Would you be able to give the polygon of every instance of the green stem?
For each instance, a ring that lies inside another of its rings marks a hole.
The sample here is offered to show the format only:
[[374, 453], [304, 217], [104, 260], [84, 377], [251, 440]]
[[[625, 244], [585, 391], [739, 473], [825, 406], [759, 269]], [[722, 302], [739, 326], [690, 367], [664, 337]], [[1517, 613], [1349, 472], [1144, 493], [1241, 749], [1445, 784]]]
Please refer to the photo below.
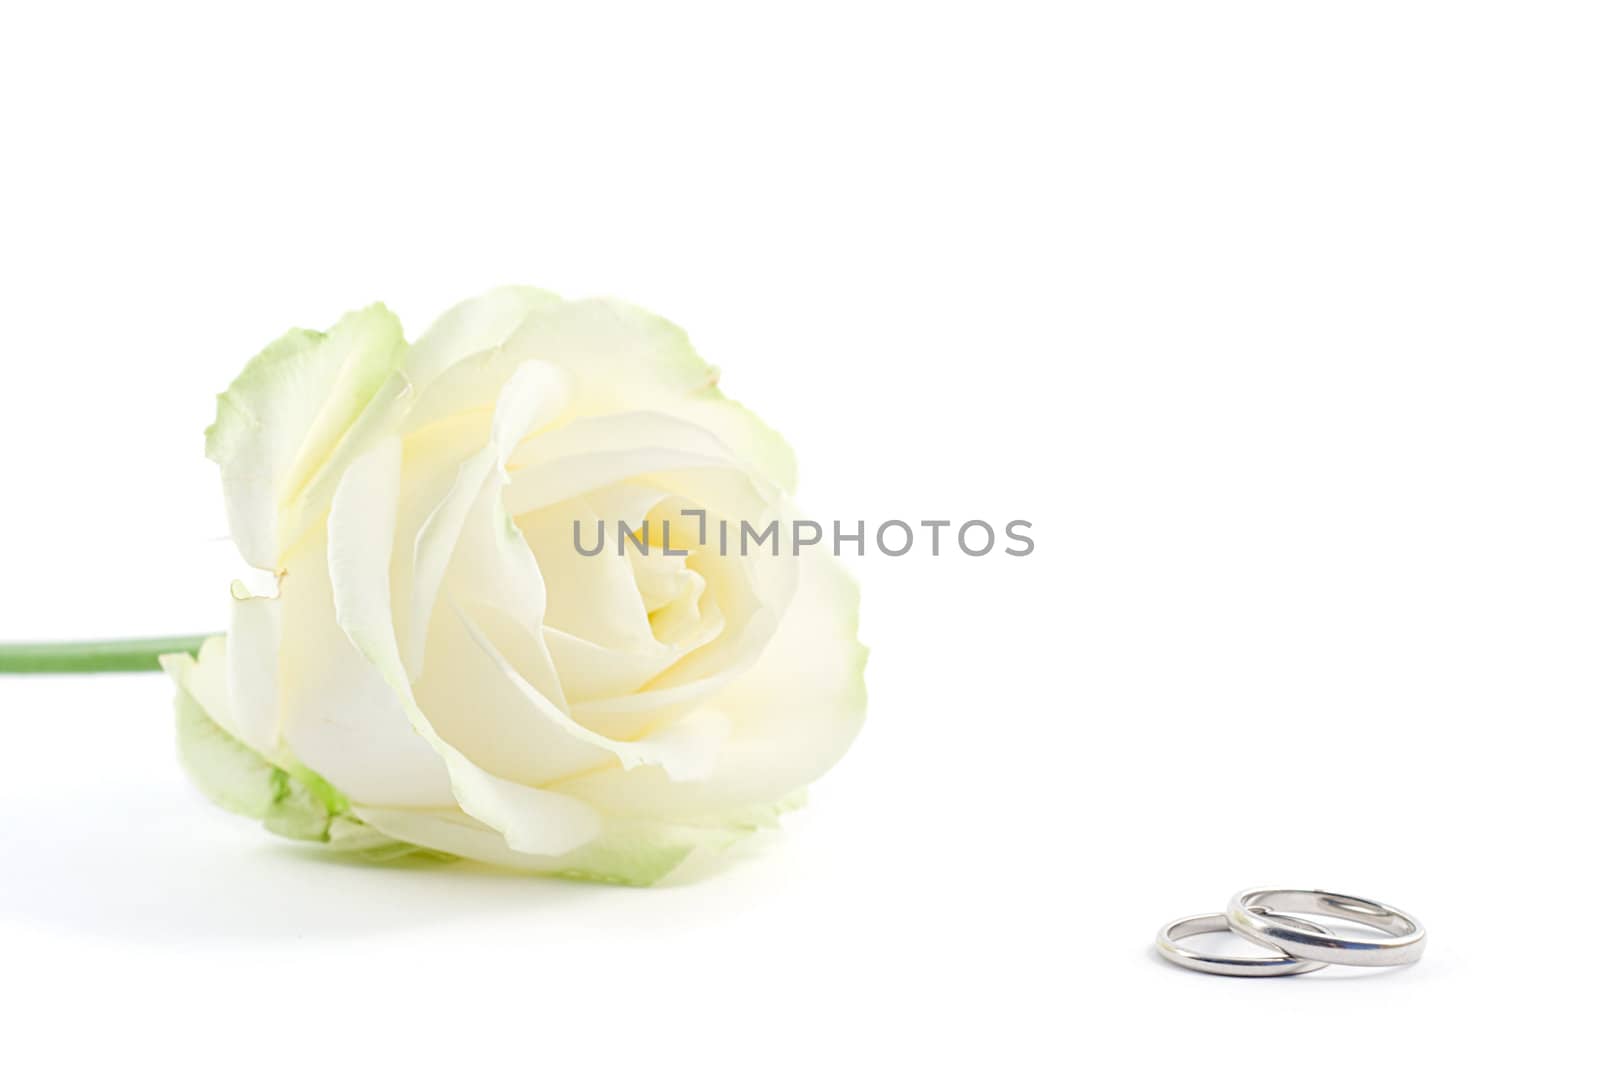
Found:
[[147, 638], [70, 642], [0, 644], [0, 673], [72, 673], [146, 671], [159, 669], [158, 657], [163, 654], [181, 652], [196, 653], [210, 633]]

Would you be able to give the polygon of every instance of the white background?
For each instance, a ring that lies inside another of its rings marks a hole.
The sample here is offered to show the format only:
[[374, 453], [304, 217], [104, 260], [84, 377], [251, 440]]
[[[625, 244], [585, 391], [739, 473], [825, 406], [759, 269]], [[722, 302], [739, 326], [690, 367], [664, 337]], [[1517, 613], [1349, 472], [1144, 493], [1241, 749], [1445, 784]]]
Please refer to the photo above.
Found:
[[[401, 871], [332, 863], [209, 807], [184, 781], [172, 755], [169, 683], [155, 675], [0, 680], [0, 1018], [12, 1062], [154, 1052], [165, 1062], [473, 1062], [824, 1063], [962, 1055], [976, 1062], [1371, 1063], [1577, 1055], [1594, 988], [1583, 896], [1593, 885], [1600, 580], [1596, 342], [1600, 246], [1597, 27], [1587, 4], [814, 5], [606, 9], [591, 5], [294, 6], [41, 5], [0, 15], [0, 458], [5, 476], [0, 639], [79, 637], [220, 628], [230, 567], [215, 472], [200, 454], [213, 396], [267, 339], [383, 298], [415, 332], [454, 301], [507, 282], [631, 299], [683, 323], [733, 394], [785, 432], [801, 456], [803, 504], [819, 518], [1032, 520], [1032, 557], [861, 559], [872, 710], [861, 740], [781, 837], [712, 879], [637, 892], [446, 867]], [[1263, 881], [1363, 891], [1415, 911], [1431, 928], [1428, 955], [1416, 968], [1251, 983], [1179, 972], [1151, 954], [1154, 928]]]

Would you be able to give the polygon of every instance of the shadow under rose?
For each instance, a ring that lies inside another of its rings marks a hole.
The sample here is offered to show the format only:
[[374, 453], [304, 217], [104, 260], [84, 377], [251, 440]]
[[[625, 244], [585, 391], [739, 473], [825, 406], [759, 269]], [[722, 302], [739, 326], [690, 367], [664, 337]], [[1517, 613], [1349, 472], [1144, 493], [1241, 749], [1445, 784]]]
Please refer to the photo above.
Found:
[[273, 837], [257, 825], [205, 807], [202, 799], [177, 789], [108, 798], [78, 794], [70, 807], [25, 814], [14, 809], [0, 816], [0, 846], [7, 857], [7, 875], [0, 883], [0, 917], [32, 924], [49, 924], [96, 936], [159, 942], [230, 939], [272, 942], [305, 938], [354, 938], [501, 915], [525, 929], [549, 921], [568, 930], [588, 924], [645, 928], [716, 920], [744, 894], [733, 885], [753, 876], [764, 883], [777, 872], [755, 873], [766, 864], [741, 863], [742, 850], [708, 864], [719, 871], [716, 890], [694, 872], [671, 878], [667, 887], [644, 890], [521, 874], [467, 862], [419, 858], [378, 865]]

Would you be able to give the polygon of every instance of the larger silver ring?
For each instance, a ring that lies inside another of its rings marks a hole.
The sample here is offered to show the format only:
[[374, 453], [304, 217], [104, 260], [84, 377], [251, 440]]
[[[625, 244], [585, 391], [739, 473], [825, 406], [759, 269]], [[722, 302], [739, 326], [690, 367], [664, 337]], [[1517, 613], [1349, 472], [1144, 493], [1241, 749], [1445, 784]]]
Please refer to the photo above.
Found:
[[[1299, 959], [1356, 966], [1394, 966], [1412, 963], [1421, 958], [1427, 935], [1418, 920], [1398, 909], [1364, 897], [1318, 890], [1264, 888], [1242, 891], [1233, 897], [1225, 916], [1234, 932]], [[1306, 930], [1302, 924], [1278, 912], [1316, 914], [1368, 926], [1391, 936], [1371, 939], [1347, 938]]]
[[[1219, 912], [1176, 919], [1162, 927], [1156, 936], [1156, 948], [1165, 959], [1180, 966], [1205, 973], [1244, 977], [1269, 977], [1293, 975], [1323, 969], [1326, 963], [1296, 959], [1287, 955], [1265, 956], [1239, 956], [1203, 954], [1176, 944], [1180, 939], [1203, 933], [1229, 932], [1230, 928], [1226, 916]], [[1298, 923], [1309, 931], [1328, 935], [1330, 931], [1309, 921], [1289, 918], [1283, 921]]]

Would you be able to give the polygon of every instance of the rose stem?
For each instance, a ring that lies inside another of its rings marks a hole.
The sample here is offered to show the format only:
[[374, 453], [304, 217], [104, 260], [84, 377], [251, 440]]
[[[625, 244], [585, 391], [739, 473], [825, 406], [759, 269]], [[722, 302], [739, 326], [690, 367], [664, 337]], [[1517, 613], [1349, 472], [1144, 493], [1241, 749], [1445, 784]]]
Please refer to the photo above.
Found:
[[181, 652], [196, 653], [202, 643], [211, 634], [194, 634], [158, 637], [92, 641], [0, 644], [0, 673], [72, 673], [149, 671], [159, 669], [158, 657], [163, 654]]

